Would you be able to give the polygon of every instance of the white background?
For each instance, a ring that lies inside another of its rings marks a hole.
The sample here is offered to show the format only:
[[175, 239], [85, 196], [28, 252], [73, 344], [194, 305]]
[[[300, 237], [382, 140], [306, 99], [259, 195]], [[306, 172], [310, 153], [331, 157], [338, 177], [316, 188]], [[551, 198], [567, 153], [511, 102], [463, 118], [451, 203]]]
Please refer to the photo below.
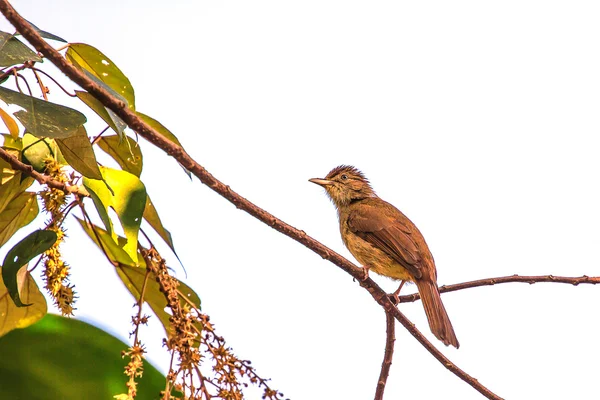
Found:
[[[440, 285], [510, 274], [600, 275], [599, 113], [600, 103], [600, 7], [596, 1], [293, 1], [17, 1], [12, 3], [31, 22], [70, 41], [89, 43], [107, 54], [130, 79], [135, 89], [137, 109], [158, 119], [172, 131], [199, 163], [242, 195], [351, 259], [339, 237], [335, 212], [322, 189], [308, 182], [344, 162], [363, 169], [379, 195], [405, 212], [423, 232], [436, 259]], [[146, 145], [143, 179], [187, 269], [187, 278], [173, 256], [168, 258], [177, 275], [196, 290], [219, 333], [241, 358], [251, 359], [258, 372], [292, 399], [372, 399], [384, 349], [384, 313], [361, 287], [337, 267], [232, 206], [196, 180], [191, 183], [172, 159]], [[598, 399], [599, 348], [598, 288], [591, 286], [507, 284], [446, 294], [443, 298], [461, 344], [460, 351], [445, 347], [430, 334], [421, 304], [401, 304], [401, 310], [454, 362], [497, 394], [508, 399]], [[72, 280], [80, 296], [76, 315], [127, 340], [134, 301], [119, 285], [117, 275], [76, 225], [71, 224], [64, 252], [73, 269]], [[385, 399], [480, 399], [481, 395], [447, 371], [400, 326]], [[164, 371], [168, 357], [160, 345], [162, 330], [153, 323], [142, 334], [151, 361]], [[104, 125], [91, 117], [87, 132], [94, 136]], [[375, 277], [389, 292], [397, 283]], [[60, 90], [48, 83], [56, 100]]]

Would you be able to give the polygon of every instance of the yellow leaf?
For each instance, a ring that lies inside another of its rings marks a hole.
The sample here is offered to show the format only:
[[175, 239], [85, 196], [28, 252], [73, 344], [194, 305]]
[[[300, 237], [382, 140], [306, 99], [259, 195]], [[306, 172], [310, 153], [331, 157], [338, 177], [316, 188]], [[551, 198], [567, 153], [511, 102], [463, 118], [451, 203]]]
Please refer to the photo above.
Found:
[[15, 120], [5, 111], [1, 108], [0, 109], [0, 117], [3, 121], [7, 127], [11, 136], [16, 140], [19, 136], [19, 128]]

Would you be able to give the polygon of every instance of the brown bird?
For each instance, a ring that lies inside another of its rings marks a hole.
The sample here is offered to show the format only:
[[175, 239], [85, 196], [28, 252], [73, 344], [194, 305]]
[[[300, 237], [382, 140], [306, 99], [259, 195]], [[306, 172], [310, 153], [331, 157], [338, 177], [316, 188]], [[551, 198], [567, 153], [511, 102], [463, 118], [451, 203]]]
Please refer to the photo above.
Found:
[[343, 242], [356, 259], [365, 267], [366, 277], [369, 270], [402, 282], [395, 294], [397, 295], [405, 281], [415, 282], [424, 306], [431, 331], [442, 343], [458, 348], [459, 344], [441, 298], [437, 285], [437, 274], [433, 257], [420, 231], [402, 212], [376, 195], [366, 177], [356, 167], [343, 165], [335, 168], [323, 179], [315, 178], [309, 181], [324, 187], [337, 210]]

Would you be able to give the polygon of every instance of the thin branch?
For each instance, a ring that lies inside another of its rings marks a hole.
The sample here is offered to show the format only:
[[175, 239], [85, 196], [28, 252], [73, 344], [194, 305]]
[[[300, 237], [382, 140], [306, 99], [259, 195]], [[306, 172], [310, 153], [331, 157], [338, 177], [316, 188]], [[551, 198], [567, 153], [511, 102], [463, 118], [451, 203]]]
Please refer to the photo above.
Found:
[[[48, 59], [68, 77], [114, 112], [132, 129], [140, 135], [175, 158], [180, 164], [192, 173], [203, 183], [229, 201], [238, 208], [246, 212], [285, 235], [295, 240], [336, 265], [360, 281], [364, 276], [363, 269], [356, 266], [343, 257], [303, 232], [284, 222], [246, 199], [218, 180], [186, 153], [184, 149], [167, 139], [143, 121], [127, 106], [125, 102], [114, 97], [106, 90], [73, 66], [43, 39], [31, 25], [18, 14], [7, 0], [0, 0], [0, 11], [34, 48]], [[387, 312], [392, 312], [395, 318], [437, 359], [448, 369], [485, 396], [491, 399], [500, 399], [500, 398], [449, 360], [426, 339], [404, 315], [392, 304], [387, 295], [374, 281], [369, 278], [360, 283]]]
[[71, 186], [53, 179], [49, 176], [35, 171], [32, 166], [23, 163], [2, 148], [0, 146], [0, 158], [8, 162], [13, 169], [21, 171], [32, 177], [41, 184], [45, 184], [52, 188], [61, 190], [65, 192], [88, 197], [89, 193], [81, 186]]
[[[490, 286], [505, 283], [526, 283], [530, 284], [539, 283], [561, 283], [570, 284], [576, 286], [580, 284], [591, 284], [593, 285], [600, 284], [600, 277], [589, 277], [585, 275], [580, 277], [567, 277], [550, 275], [534, 276], [521, 276], [516, 274], [509, 276], [489, 278], [460, 283], [449, 285], [444, 285], [439, 288], [440, 293], [444, 293], [484, 286]], [[414, 302], [420, 299], [420, 295], [416, 292], [415, 294], [405, 295], [398, 297], [400, 303]]]
[[395, 320], [393, 315], [386, 312], [386, 342], [383, 361], [374, 399], [377, 400], [383, 400], [384, 391], [391, 366], [393, 357], [395, 340]]
[[49, 93], [49, 89], [44, 85], [41, 79], [36, 71], [36, 69], [32, 68], [32, 71], [37, 81], [45, 101], [49, 101], [48, 100], [47, 94]]
[[19, 92], [23, 93], [23, 92], [19, 84], [19, 78], [22, 79], [27, 87], [29, 94], [29, 96], [33, 96], [32, 91], [26, 78], [22, 75], [16, 72], [16, 70], [14, 71], [15, 83]]
[[100, 140], [102, 136], [102, 135], [111, 127], [107, 125], [98, 135], [94, 137], [91, 143], [92, 147], [93, 146]]
[[29, 68], [33, 66], [35, 62], [33, 61], [26, 61], [24, 64], [12, 67], [8, 70], [4, 70], [5, 69], [9, 67], [4, 68], [3, 70], [3, 71], [0, 75], [0, 81], [3, 81], [7, 76], [12, 75], [17, 71], [23, 70]]
[[34, 73], [38, 73], [38, 72], [43, 74], [50, 79], [67, 95], [71, 97], [77, 97], [77, 95], [73, 93], [68, 92], [59, 82], [50, 75], [44, 71], [33, 67], [31, 67], [31, 69]]

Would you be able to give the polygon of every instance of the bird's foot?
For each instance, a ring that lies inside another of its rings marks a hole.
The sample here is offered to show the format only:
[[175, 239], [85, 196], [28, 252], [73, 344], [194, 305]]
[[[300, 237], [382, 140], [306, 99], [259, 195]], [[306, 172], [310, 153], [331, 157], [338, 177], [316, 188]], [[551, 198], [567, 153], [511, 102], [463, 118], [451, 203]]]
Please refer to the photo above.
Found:
[[370, 267], [368, 266], [363, 266], [362, 271], [363, 269], [363, 276], [361, 280], [364, 281], [368, 279], [369, 277], [369, 273]]
[[399, 298], [399, 294], [402, 288], [406, 281], [404, 280], [402, 280], [398, 288], [394, 293], [388, 295], [390, 299], [394, 305], [398, 305], [400, 301]]

